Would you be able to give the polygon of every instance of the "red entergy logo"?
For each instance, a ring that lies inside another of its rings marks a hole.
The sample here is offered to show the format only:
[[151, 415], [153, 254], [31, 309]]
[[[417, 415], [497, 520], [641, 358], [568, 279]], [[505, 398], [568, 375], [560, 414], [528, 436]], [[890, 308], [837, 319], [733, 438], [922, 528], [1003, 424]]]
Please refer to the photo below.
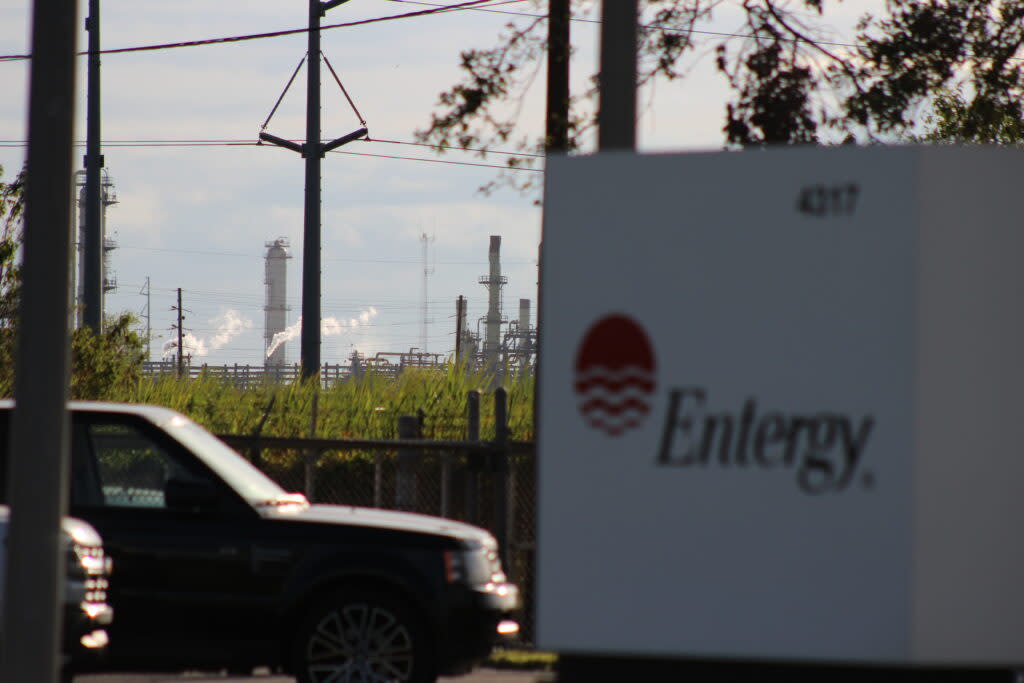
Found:
[[600, 319], [588, 330], [579, 347], [576, 359], [575, 389], [578, 395], [580, 412], [590, 425], [612, 436], [620, 436], [625, 430], [639, 427], [650, 409], [649, 400], [655, 389], [655, 360], [653, 350], [647, 335], [641, 326], [631, 318], [620, 314], [611, 314]]

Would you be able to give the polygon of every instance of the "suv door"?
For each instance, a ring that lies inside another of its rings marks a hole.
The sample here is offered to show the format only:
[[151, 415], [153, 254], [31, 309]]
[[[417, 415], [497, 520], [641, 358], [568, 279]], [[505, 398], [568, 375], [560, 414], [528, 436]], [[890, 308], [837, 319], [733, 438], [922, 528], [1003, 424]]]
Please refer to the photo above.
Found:
[[[136, 416], [102, 413], [73, 415], [71, 513], [92, 523], [103, 537], [114, 563], [111, 597], [117, 616], [111, 632], [111, 655], [116, 657], [137, 656], [149, 661], [167, 656], [193, 662], [208, 656], [223, 662], [227, 641], [253, 637], [246, 627], [253, 625], [252, 585], [249, 576], [249, 544], [246, 540], [256, 513], [193, 455], [157, 427]], [[173, 490], [193, 491], [188, 505], [175, 505]]]

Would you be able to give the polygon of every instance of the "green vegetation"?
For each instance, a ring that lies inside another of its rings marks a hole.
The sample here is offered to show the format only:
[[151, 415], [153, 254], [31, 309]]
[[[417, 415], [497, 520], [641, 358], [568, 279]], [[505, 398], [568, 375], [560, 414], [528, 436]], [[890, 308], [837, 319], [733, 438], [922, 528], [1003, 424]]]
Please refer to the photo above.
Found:
[[[724, 3], [717, 0], [643, 0], [640, 5], [638, 81], [652, 88], [701, 72], [694, 67], [703, 59], [711, 59], [731, 93], [723, 107], [722, 131], [729, 147], [746, 147], [783, 144], [886, 143], [918, 131], [922, 117], [934, 108], [940, 124], [936, 131], [941, 139], [1005, 143], [1007, 136], [1016, 143], [1024, 120], [1024, 72], [1019, 63], [1024, 40], [1024, 3], [1001, 0], [887, 0], [865, 13], [856, 2], [827, 2], [823, 0], [764, 0]], [[533, 138], [523, 129], [520, 111], [527, 93], [548, 56], [548, 21], [536, 13], [506, 25], [491, 45], [460, 51], [458, 81], [439, 94], [434, 112], [417, 137], [421, 142], [486, 151], [513, 147], [530, 152], [542, 150], [545, 140]], [[592, 146], [597, 118], [597, 76], [574, 61], [568, 120], [570, 151]], [[834, 24], [852, 13], [861, 14], [855, 34], [837, 42]], [[572, 2], [574, 19], [599, 20], [600, 3]], [[530, 164], [521, 157], [509, 156], [509, 169]], [[496, 181], [517, 184], [511, 173]], [[952, 99], [943, 97], [946, 92], [960, 93]], [[573, 24], [574, 35], [583, 25]]]
[[[155, 379], [143, 377], [144, 341], [133, 329], [134, 316], [125, 314], [106, 320], [102, 334], [79, 328], [71, 334], [71, 398], [159, 404], [179, 410], [215, 433], [253, 434], [262, 423], [261, 434], [269, 436], [308, 436], [317, 383], [263, 384], [245, 390], [213, 376], [194, 380], [166, 377]], [[466, 438], [466, 397], [469, 391], [489, 386], [489, 377], [450, 364], [441, 369], [407, 369], [397, 380], [372, 373], [319, 391], [316, 436], [331, 438], [395, 439], [398, 416], [423, 412], [424, 438], [450, 440]], [[0, 397], [13, 397], [17, 322], [21, 288], [19, 257], [24, 206], [25, 172], [4, 183], [0, 166]], [[509, 425], [513, 440], [533, 439], [533, 379], [523, 376], [509, 380]], [[492, 438], [494, 430], [493, 403], [485, 396], [481, 401], [482, 438]]]
[[557, 654], [526, 649], [496, 648], [491, 654], [487, 662], [487, 666], [502, 669], [552, 670], [557, 662]]
[[[94, 334], [90, 329], [76, 329], [71, 336], [71, 397], [81, 399], [98, 399], [136, 387], [141, 378], [144, 342], [131, 328], [135, 320], [129, 313], [106, 320], [102, 334]], [[21, 298], [21, 278], [19, 261], [23, 224], [26, 174], [24, 170], [9, 183], [2, 182], [4, 168], [0, 167], [0, 396], [9, 397], [14, 395], [14, 373], [17, 343], [18, 314]]]
[[[368, 373], [319, 391], [316, 436], [327, 438], [391, 439], [397, 436], [397, 417], [423, 411], [424, 439], [464, 439], [466, 434], [466, 398], [469, 391], [487, 386], [487, 377], [482, 373], [471, 373], [450, 364], [440, 369], [408, 369], [395, 379]], [[245, 390], [219, 378], [207, 377], [193, 380], [162, 377], [155, 379], [139, 379], [131, 385], [111, 385], [103, 395], [93, 397], [109, 400], [163, 405], [182, 412], [215, 433], [252, 434], [267, 415], [261, 433], [266, 436], [309, 436], [313, 399], [318, 390], [316, 382], [284, 384], [265, 383]], [[509, 425], [514, 440], [533, 439], [533, 378], [524, 375], [507, 381]], [[493, 403], [487, 394], [481, 398], [482, 438], [492, 438], [494, 429]]]
[[[132, 388], [114, 387], [102, 399], [163, 405], [182, 412], [214, 433], [270, 436], [309, 437], [314, 400], [317, 393], [317, 422], [315, 436], [323, 438], [397, 439], [398, 416], [422, 414], [423, 438], [435, 440], [464, 440], [467, 436], [467, 393], [487, 384], [484, 374], [469, 374], [451, 364], [442, 369], [408, 369], [397, 378], [384, 377], [371, 373], [320, 390], [316, 382], [281, 384], [268, 383], [242, 389], [216, 376], [189, 380], [168, 376], [155, 379], [140, 379]], [[371, 496], [374, 489], [374, 462], [383, 453], [369, 448], [336, 452], [317, 461], [317, 480], [326, 485], [343, 480], [350, 489], [345, 500], [354, 504], [371, 504], [372, 498], [352, 498], [357, 495]], [[533, 377], [523, 376], [507, 382], [510, 437], [514, 440], [533, 440]], [[293, 449], [262, 449], [257, 466], [290, 490], [302, 490], [305, 464], [304, 454]], [[489, 394], [481, 395], [481, 439], [494, 438], [493, 400]], [[336, 494], [326, 491], [316, 494], [319, 499]]]

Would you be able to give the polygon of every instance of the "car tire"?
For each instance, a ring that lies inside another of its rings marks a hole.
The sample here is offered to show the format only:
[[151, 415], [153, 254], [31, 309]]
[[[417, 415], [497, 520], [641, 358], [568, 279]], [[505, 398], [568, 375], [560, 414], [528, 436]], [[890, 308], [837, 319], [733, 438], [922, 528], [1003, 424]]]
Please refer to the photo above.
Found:
[[355, 683], [433, 683], [437, 678], [436, 667], [428, 632], [419, 616], [402, 601], [387, 593], [374, 590], [350, 590], [335, 592], [328, 599], [318, 602], [297, 630], [293, 653], [294, 672], [298, 683]]

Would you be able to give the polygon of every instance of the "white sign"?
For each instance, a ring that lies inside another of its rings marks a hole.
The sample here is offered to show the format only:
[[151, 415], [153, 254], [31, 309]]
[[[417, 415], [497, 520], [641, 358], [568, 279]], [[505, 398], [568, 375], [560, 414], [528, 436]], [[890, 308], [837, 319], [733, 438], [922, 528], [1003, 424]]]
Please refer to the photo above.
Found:
[[889, 664], [1023, 664], [1024, 655], [1024, 284], [1021, 190], [1024, 156], [1009, 149], [807, 149], [735, 153], [639, 156], [625, 153], [549, 160], [544, 216], [539, 446], [538, 634], [540, 647], [579, 653], [849, 661]]

